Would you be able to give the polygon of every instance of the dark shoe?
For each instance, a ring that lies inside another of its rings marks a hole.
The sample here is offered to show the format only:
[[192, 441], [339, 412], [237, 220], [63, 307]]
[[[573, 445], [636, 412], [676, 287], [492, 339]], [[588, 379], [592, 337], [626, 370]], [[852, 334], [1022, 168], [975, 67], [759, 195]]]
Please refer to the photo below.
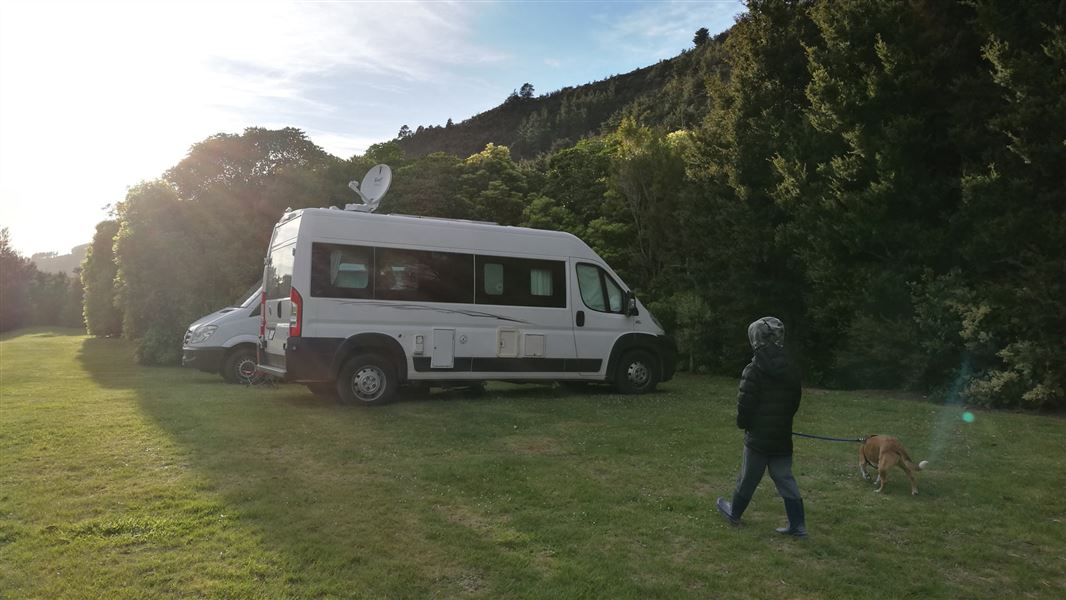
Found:
[[776, 532], [782, 534], [789, 535], [800, 538], [806, 538], [808, 535], [805, 525], [805, 516], [804, 507], [802, 499], [784, 499], [785, 508], [788, 520], [788, 525], [783, 528], [777, 528]]
[[719, 512], [731, 523], [735, 525], [740, 524], [740, 519], [747, 506], [751, 498], [743, 498], [734, 494], [732, 502], [728, 502], [722, 497], [718, 498], [716, 504]]

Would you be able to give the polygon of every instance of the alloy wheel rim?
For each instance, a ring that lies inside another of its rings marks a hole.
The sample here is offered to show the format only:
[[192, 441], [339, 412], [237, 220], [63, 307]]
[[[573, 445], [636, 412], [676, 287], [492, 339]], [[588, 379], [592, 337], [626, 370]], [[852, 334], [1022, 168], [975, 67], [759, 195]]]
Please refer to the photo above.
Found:
[[252, 380], [255, 376], [257, 368], [256, 362], [250, 359], [246, 359], [238, 363], [236, 371], [239, 379], [246, 382]]

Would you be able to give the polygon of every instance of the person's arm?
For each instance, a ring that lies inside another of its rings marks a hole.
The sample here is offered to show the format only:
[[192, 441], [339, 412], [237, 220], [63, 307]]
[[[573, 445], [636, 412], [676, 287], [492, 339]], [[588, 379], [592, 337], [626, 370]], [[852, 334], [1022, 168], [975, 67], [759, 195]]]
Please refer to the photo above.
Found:
[[736, 424], [738, 428], [746, 430], [750, 428], [752, 419], [757, 409], [759, 394], [758, 374], [754, 363], [749, 363], [743, 370], [738, 391]]

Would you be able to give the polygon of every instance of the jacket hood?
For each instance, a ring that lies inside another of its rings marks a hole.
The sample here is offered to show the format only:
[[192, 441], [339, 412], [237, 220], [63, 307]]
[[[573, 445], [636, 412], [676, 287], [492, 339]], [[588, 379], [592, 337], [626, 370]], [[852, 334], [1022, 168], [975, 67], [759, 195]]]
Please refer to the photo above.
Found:
[[751, 323], [748, 328], [748, 338], [754, 353], [754, 362], [759, 369], [771, 376], [780, 378], [788, 374], [790, 367], [790, 363], [784, 348], [785, 331], [783, 323], [775, 317], [769, 316], [757, 320]]
[[763, 347], [774, 346], [784, 349], [785, 332], [783, 323], [779, 319], [769, 316], [757, 320], [751, 323], [748, 328], [748, 338], [752, 349], [756, 351]]

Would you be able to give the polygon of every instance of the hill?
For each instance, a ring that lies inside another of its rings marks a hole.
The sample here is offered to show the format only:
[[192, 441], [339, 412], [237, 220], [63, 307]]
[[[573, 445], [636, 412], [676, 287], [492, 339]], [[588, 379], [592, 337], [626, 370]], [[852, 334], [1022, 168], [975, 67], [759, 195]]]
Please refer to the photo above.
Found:
[[63, 255], [53, 252], [36, 253], [31, 256], [31, 261], [37, 268], [40, 271], [48, 273], [58, 273], [62, 272], [70, 275], [74, 274], [76, 269], [80, 268], [86, 256], [90, 244], [83, 244], [73, 247], [70, 253]]
[[513, 93], [501, 105], [456, 124], [420, 126], [408, 135], [401, 136], [396, 140], [408, 156], [422, 156], [435, 152], [443, 152], [463, 157], [479, 152], [489, 143], [508, 146], [516, 159], [531, 158], [541, 153], [573, 145], [579, 140], [616, 127], [623, 117], [632, 116], [641, 124], [673, 130], [690, 127], [700, 122], [708, 110], [706, 78], [714, 73], [723, 73], [726, 68], [723, 46], [727, 32], [677, 56], [634, 71], [576, 87], [567, 87], [538, 97]]

